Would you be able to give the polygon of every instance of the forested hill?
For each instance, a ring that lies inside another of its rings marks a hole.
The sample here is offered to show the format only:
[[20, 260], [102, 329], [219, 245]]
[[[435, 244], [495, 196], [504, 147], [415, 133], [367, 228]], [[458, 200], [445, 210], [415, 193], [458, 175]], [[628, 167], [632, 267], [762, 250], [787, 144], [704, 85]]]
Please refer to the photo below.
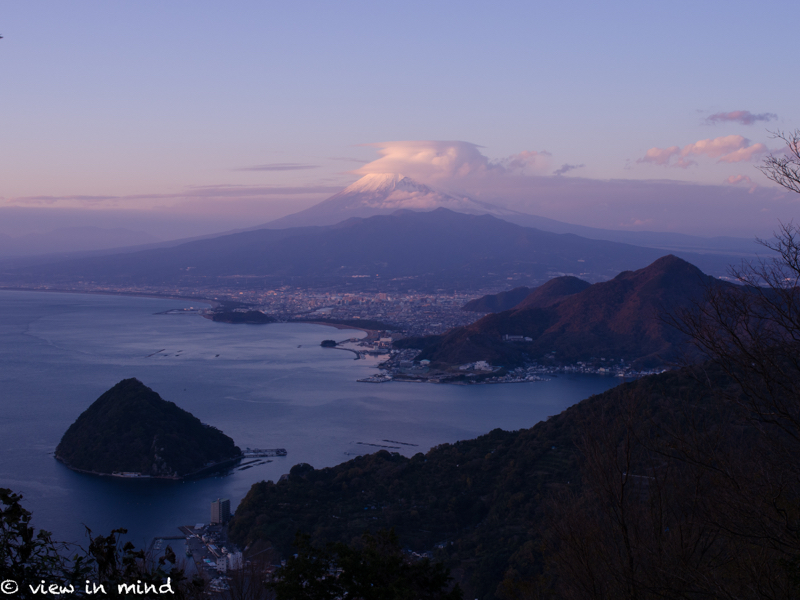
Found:
[[[455, 328], [433, 339], [408, 339], [400, 341], [396, 346], [422, 348], [419, 359], [428, 359], [437, 364], [461, 364], [479, 360], [506, 366], [518, 364], [526, 357], [539, 360], [545, 357], [565, 364], [600, 357], [616, 360], [621, 359], [646, 367], [674, 360], [685, 337], [662, 321], [662, 316], [676, 309], [686, 308], [701, 300], [707, 287], [731, 285], [704, 274], [698, 268], [670, 254], [637, 271], [625, 271], [609, 281], [588, 285], [574, 278], [557, 278], [536, 289], [514, 309], [487, 315], [471, 325]], [[526, 336], [530, 341], [509, 343], [503, 340], [504, 335]], [[559, 290], [547, 290], [552, 286]]]
[[551, 305], [567, 297], [581, 292], [590, 286], [590, 283], [573, 276], [562, 276], [553, 279], [534, 289], [516, 305], [510, 308], [518, 309], [527, 308], [543, 308]]
[[537, 288], [519, 287], [508, 291], [487, 295], [467, 302], [462, 308], [466, 311], [491, 313], [526, 307], [543, 307], [548, 306], [565, 297], [579, 292], [590, 286], [590, 283], [573, 276], [561, 276], [552, 279]]
[[461, 308], [466, 311], [484, 313], [498, 312], [511, 309], [521, 302], [532, 290], [532, 288], [523, 286], [495, 294], [490, 294], [471, 300]]
[[101, 474], [112, 474], [116, 472], [137, 473], [151, 477], [180, 478], [202, 470], [210, 464], [219, 463], [242, 456], [232, 439], [213, 427], [202, 423], [199, 419], [172, 403], [164, 400], [155, 392], [134, 378], [121, 381], [103, 394], [81, 414], [65, 433], [55, 452], [56, 458], [72, 469]]
[[627, 399], [636, 398], [643, 428], [655, 429], [649, 421], [665, 420], [685, 407], [680, 398], [691, 398], [694, 405], [702, 404], [707, 397], [706, 388], [691, 373], [680, 371], [642, 379], [592, 397], [528, 429], [511, 432], [496, 430], [476, 439], [438, 446], [427, 453], [408, 458], [384, 451], [357, 458], [331, 468], [317, 470], [308, 465], [295, 465], [285, 481], [256, 483], [241, 502], [229, 529], [232, 540], [241, 545], [270, 541], [284, 554], [292, 553], [292, 541], [297, 531], [310, 532], [314, 541], [351, 541], [367, 530], [394, 528], [402, 544], [417, 552], [431, 551], [449, 566], [469, 597], [493, 597], [499, 586], [534, 577], [544, 569], [541, 553], [547, 498], [554, 493], [563, 493], [580, 488], [581, 472], [576, 445], [592, 422], [622, 417]]

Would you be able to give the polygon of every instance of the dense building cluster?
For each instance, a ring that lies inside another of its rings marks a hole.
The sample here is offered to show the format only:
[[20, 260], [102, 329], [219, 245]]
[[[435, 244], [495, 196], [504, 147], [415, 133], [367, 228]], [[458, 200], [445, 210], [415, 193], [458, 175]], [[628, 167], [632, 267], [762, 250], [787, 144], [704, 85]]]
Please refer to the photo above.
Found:
[[381, 293], [346, 293], [314, 292], [303, 290], [280, 289], [253, 295], [246, 300], [264, 312], [288, 319], [295, 318], [310, 318], [344, 320], [358, 319], [380, 321], [409, 335], [428, 335], [441, 333], [453, 327], [469, 324], [478, 318], [479, 314], [461, 310], [463, 305], [475, 296], [459, 293], [422, 294], [412, 293], [395, 294]]

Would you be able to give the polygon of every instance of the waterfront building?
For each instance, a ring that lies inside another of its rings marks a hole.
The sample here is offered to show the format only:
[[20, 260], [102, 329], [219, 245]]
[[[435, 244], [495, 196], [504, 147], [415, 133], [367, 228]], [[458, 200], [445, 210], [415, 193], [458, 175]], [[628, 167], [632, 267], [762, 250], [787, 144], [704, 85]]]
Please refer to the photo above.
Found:
[[241, 552], [234, 552], [227, 555], [228, 562], [227, 567], [230, 570], [240, 570], [243, 565], [243, 557]]
[[211, 518], [210, 520], [211, 524], [226, 524], [230, 519], [230, 499], [219, 499], [219, 498], [211, 503]]

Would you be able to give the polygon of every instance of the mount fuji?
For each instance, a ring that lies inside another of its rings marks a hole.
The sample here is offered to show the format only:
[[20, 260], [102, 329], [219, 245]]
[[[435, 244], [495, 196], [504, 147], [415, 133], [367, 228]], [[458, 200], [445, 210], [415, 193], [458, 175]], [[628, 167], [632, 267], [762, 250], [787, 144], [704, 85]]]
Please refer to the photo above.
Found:
[[676, 252], [698, 252], [751, 257], [763, 249], [752, 240], [727, 237], [709, 238], [669, 232], [609, 230], [567, 223], [544, 217], [516, 211], [461, 195], [452, 195], [433, 189], [400, 173], [367, 174], [343, 190], [318, 204], [301, 211], [247, 230], [333, 225], [354, 217], [365, 218], [380, 215], [388, 215], [402, 209], [418, 212], [428, 212], [441, 208], [464, 214], [477, 215], [489, 215], [514, 224], [554, 233], [568, 233], [591, 239], [618, 242]]
[[509, 221], [516, 215], [523, 217], [526, 215], [494, 205], [478, 201], [466, 196], [454, 196], [432, 189], [427, 186], [401, 174], [384, 173], [366, 175], [338, 193], [320, 203], [309, 208], [268, 223], [266, 227], [279, 228], [319, 225], [332, 225], [353, 217], [365, 218], [378, 215], [386, 215], [402, 209], [420, 212], [427, 212], [442, 207], [459, 213], [479, 215], [488, 214]]

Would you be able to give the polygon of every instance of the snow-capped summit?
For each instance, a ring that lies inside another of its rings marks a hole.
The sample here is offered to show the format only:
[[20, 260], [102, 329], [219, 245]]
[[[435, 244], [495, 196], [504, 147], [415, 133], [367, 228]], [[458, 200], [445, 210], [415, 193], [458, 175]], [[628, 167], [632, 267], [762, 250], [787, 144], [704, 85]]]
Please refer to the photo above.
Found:
[[376, 215], [389, 214], [401, 209], [419, 211], [430, 211], [439, 208], [446, 208], [457, 212], [471, 214], [490, 214], [500, 217], [514, 213], [500, 207], [474, 200], [466, 196], [455, 196], [434, 190], [423, 184], [401, 174], [384, 173], [382, 174], [367, 174], [340, 192], [315, 206], [269, 223], [269, 227], [285, 227], [334, 224], [352, 217], [364, 218]]
[[408, 191], [431, 192], [428, 187], [400, 174], [383, 173], [381, 174], [367, 174], [343, 190], [341, 194], [364, 193], [387, 192], [399, 190]]

